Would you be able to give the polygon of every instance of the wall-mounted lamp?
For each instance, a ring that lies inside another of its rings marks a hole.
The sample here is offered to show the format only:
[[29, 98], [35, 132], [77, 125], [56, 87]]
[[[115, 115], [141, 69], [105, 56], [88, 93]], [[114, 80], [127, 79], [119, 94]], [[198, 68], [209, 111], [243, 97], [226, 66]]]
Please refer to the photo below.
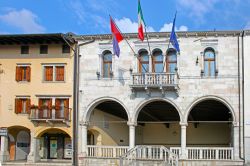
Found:
[[100, 78], [100, 72], [98, 71], [96, 73], [98, 81]]
[[198, 57], [197, 55], [196, 61], [196, 65], [198, 65], [199, 61]]

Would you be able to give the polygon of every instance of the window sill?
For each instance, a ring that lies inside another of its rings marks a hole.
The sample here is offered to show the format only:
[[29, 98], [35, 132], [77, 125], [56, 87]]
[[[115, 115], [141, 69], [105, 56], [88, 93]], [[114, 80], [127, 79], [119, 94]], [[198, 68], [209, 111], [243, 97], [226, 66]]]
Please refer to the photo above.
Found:
[[30, 81], [15, 81], [18, 83], [25, 84], [30, 83]]
[[29, 114], [27, 113], [17, 113], [18, 116], [29, 116]]
[[66, 81], [42, 81], [42, 83], [66, 83]]

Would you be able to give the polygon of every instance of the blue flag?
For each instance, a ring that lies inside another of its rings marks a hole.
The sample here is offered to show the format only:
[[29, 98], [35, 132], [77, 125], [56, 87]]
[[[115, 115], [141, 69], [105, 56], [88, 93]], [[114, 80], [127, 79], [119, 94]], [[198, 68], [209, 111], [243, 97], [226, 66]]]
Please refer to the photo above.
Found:
[[120, 54], [120, 50], [118, 42], [116, 38], [117, 37], [113, 37], [113, 42], [112, 40], [113, 46], [113, 48], [114, 54], [118, 56], [118, 58]]
[[170, 42], [176, 50], [178, 52], [180, 52], [180, 50], [176, 35], [175, 31], [175, 27], [176, 13], [175, 14], [174, 21], [173, 22], [172, 31], [170, 37]]

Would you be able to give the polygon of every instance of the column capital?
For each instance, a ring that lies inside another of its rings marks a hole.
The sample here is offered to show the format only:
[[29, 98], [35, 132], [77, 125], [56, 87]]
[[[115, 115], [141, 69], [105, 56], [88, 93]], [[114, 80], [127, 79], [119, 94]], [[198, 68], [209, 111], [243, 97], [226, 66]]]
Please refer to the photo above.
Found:
[[128, 126], [137, 126], [137, 122], [133, 122], [129, 121], [127, 123]]
[[179, 124], [182, 126], [188, 126], [188, 123], [180, 122]]
[[239, 127], [239, 123], [237, 122], [232, 122], [233, 127]]
[[89, 121], [80, 121], [79, 124], [81, 126], [89, 126]]

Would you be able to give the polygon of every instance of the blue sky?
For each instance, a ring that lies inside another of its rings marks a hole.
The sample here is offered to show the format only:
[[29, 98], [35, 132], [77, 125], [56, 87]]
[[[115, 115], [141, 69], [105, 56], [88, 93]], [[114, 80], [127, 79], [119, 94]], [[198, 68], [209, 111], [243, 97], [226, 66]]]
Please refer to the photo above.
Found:
[[[114, 18], [117, 24], [123, 33], [128, 32], [137, 32], [137, 0], [0, 0], [0, 34], [37, 33], [54, 33], [63, 32], [61, 33], [72, 32], [78, 34], [97, 34], [110, 33], [109, 20], [109, 13]], [[176, 29], [183, 31], [192, 31], [221, 30], [235, 30], [250, 29], [250, 0], [156, 0], [141, 0], [142, 8], [148, 31], [170, 31], [175, 11], [178, 11], [176, 23]]]

